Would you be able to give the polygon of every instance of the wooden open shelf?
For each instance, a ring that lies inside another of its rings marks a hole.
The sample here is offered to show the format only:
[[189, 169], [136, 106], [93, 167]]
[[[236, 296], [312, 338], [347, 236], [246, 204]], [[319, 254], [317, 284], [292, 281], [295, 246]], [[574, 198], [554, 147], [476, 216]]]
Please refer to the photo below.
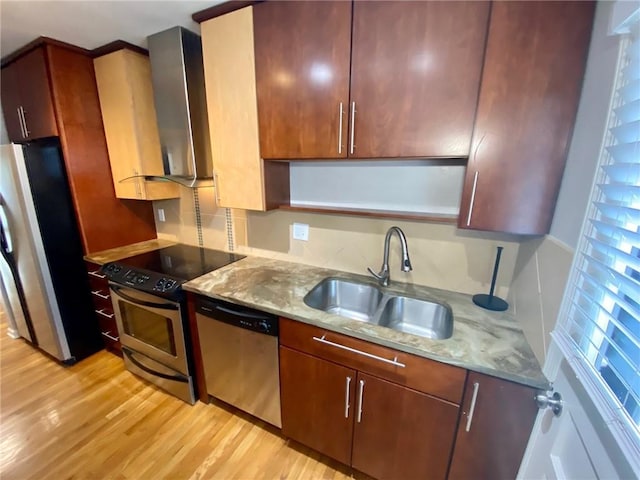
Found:
[[416, 220], [448, 224], [456, 224], [458, 219], [458, 215], [453, 215], [429, 213], [395, 211], [368, 209], [361, 209], [342, 207], [331, 207], [292, 205], [280, 205], [278, 208], [283, 210], [325, 214], [351, 215], [368, 217], [383, 218], [391, 218], [409, 220]]

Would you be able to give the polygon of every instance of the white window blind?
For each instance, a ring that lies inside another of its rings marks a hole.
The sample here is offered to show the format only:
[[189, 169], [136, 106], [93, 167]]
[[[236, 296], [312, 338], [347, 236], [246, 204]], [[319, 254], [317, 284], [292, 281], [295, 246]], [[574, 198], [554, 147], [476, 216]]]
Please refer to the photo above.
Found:
[[609, 412], [605, 417], [619, 425], [636, 445], [640, 436], [640, 36], [638, 32], [640, 25], [636, 23], [630, 35], [623, 40], [623, 48], [609, 120], [609, 128], [601, 154], [600, 163], [591, 199], [565, 301], [563, 318], [556, 333], [559, 344], [567, 344], [587, 374], [589, 383], [596, 386]]

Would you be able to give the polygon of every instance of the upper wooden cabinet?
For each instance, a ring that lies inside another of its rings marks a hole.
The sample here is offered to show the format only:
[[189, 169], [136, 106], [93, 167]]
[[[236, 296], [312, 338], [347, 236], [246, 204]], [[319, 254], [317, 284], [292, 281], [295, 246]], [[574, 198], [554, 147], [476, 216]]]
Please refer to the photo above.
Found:
[[[89, 51], [44, 37], [36, 40], [3, 60], [5, 65], [2, 69], [2, 103], [8, 127], [14, 119], [12, 105], [23, 104], [29, 138], [11, 138], [18, 142], [37, 142], [40, 137], [59, 136], [67, 177], [85, 254], [155, 238], [156, 234], [152, 207], [149, 203], [119, 200], [114, 192], [92, 58]], [[10, 78], [16, 71], [19, 93], [15, 94], [15, 82], [5, 82], [5, 78]], [[16, 101], [22, 91], [28, 91], [28, 100]], [[16, 133], [22, 134], [19, 125]]]
[[122, 49], [94, 59], [95, 73], [115, 192], [118, 198], [129, 199], [154, 200], [179, 197], [179, 186], [168, 182], [146, 181], [138, 175], [163, 175], [162, 157], [157, 126], [151, 81], [150, 63], [148, 57], [140, 53], [127, 49]]
[[311, 158], [462, 157], [468, 155], [482, 63], [489, 7], [487, 2], [354, 2], [270, 2], [255, 5], [255, 30], [256, 70], [261, 153], [264, 158], [299, 159]]
[[254, 23], [258, 111], [261, 153], [263, 158], [288, 159], [343, 158], [347, 156], [347, 140], [351, 27], [351, 3], [340, 1], [269, 1], [254, 6]]
[[51, 91], [48, 80], [44, 49], [35, 49], [2, 69], [1, 81], [2, 85], [2, 102], [8, 135], [10, 140], [17, 143], [58, 135]]
[[549, 231], [563, 172], [579, 99], [593, 19], [594, 2], [493, 2], [476, 123], [462, 197], [459, 224], [461, 228], [507, 232], [519, 234], [544, 234]]
[[414, 1], [354, 1], [350, 103], [351, 112], [349, 156], [356, 158], [397, 157], [468, 157], [478, 95], [490, 2]]
[[289, 190], [289, 168], [287, 163], [264, 162], [260, 155], [256, 90], [253, 20], [253, 7], [249, 7], [203, 22], [201, 28], [207, 106], [217, 202], [218, 206], [263, 211], [288, 202]]
[[454, 451], [448, 478], [461, 480], [474, 478], [491, 479], [510, 479], [516, 477], [538, 410], [534, 400], [536, 391], [528, 387], [474, 372], [469, 372], [462, 406], [463, 410], [458, 427]]

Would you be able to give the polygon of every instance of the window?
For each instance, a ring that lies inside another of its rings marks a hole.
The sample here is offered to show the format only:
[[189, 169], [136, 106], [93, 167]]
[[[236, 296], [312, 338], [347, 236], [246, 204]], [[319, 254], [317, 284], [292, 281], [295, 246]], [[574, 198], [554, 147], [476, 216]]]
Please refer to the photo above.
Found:
[[595, 387], [606, 407], [600, 409], [608, 423], [617, 427], [630, 442], [638, 446], [640, 438], [640, 44], [639, 25], [636, 21], [630, 35], [623, 40], [615, 89], [609, 119], [609, 130], [601, 153], [600, 164], [575, 261], [563, 310], [565, 314], [558, 327], [557, 342], [565, 352], [571, 354], [585, 374], [583, 381]]

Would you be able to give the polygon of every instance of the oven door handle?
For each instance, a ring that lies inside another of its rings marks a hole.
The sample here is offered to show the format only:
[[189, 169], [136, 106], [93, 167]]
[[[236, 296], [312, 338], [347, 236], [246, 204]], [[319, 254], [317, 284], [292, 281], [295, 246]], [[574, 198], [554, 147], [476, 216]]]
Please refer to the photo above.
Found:
[[178, 306], [172, 303], [159, 303], [151, 302], [135, 298], [124, 293], [122, 287], [112, 284], [110, 286], [113, 291], [126, 300], [135, 304], [149, 307], [170, 310], [179, 310]]
[[122, 351], [133, 364], [142, 370], [156, 377], [158, 377], [172, 381], [177, 381], [183, 383], [187, 383], [189, 382], [188, 378], [184, 376], [179, 374], [171, 375], [156, 371], [146, 366], [139, 361], [135, 359], [133, 352], [123, 347]]

